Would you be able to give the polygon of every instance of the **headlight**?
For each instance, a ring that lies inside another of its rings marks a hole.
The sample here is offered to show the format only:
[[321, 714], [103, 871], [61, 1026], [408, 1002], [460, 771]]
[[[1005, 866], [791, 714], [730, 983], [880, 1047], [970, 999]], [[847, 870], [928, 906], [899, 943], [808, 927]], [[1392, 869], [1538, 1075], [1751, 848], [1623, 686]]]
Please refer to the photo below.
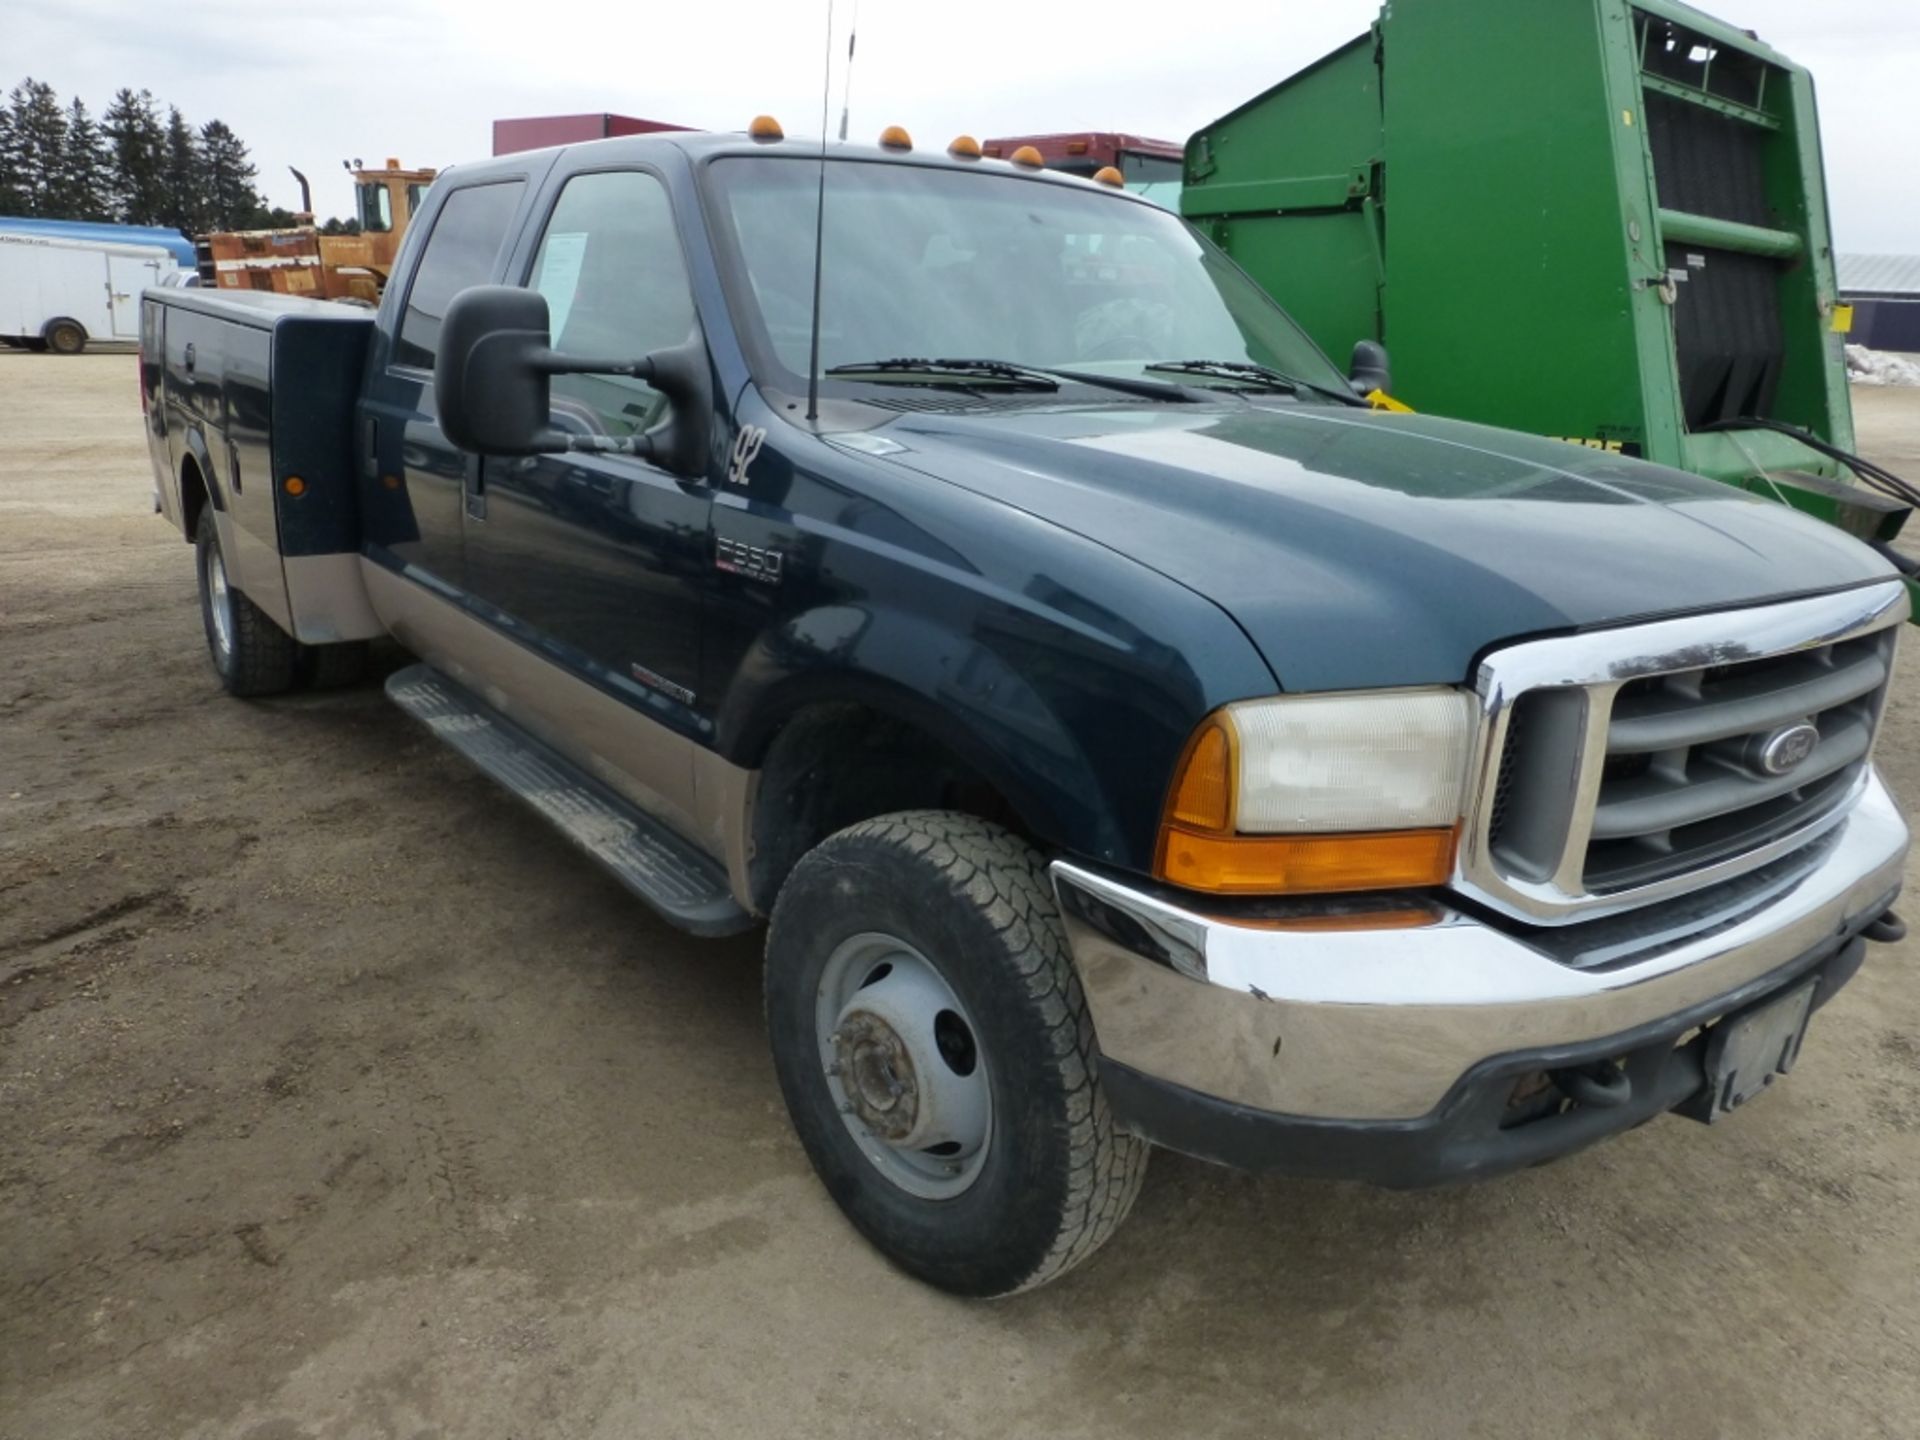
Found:
[[1279, 697], [1231, 704], [1209, 716], [1189, 742], [1168, 790], [1155, 873], [1174, 884], [1218, 893], [1277, 894], [1401, 888], [1442, 883], [1450, 876], [1477, 713], [1472, 697], [1458, 690], [1434, 688]]

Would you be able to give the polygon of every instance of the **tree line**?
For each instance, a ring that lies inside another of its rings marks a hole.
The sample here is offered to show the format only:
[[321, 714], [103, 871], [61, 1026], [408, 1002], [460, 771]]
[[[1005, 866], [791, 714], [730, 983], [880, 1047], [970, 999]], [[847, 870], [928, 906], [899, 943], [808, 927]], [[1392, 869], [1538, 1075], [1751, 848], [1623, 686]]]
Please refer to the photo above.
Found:
[[28, 77], [13, 89], [0, 112], [0, 215], [111, 222], [174, 227], [187, 237], [210, 231], [282, 227], [296, 223], [291, 211], [269, 206], [255, 186], [257, 172], [245, 143], [220, 119], [196, 127], [173, 105], [163, 107], [148, 90], [120, 89], [97, 121], [78, 95], [64, 105], [52, 86]]

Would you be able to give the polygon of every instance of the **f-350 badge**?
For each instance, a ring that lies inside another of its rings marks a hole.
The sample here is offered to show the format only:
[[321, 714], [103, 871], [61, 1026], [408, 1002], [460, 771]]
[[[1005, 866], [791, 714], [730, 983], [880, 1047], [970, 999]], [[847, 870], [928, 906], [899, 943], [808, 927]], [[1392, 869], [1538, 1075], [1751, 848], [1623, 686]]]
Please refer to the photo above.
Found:
[[715, 566], [721, 571], [741, 575], [746, 578], [768, 584], [779, 584], [783, 577], [784, 555], [778, 550], [753, 546], [741, 541], [718, 535], [716, 539]]

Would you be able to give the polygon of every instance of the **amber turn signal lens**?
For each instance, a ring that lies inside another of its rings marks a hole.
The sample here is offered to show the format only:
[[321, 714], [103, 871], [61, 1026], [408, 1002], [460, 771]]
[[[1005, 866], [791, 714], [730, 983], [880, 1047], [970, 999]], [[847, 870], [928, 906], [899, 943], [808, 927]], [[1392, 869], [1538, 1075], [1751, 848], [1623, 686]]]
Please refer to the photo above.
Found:
[[1233, 825], [1234, 776], [1237, 765], [1233, 732], [1224, 717], [1215, 717], [1196, 731], [1180, 761], [1165, 810], [1167, 824], [1199, 831], [1231, 832]]
[[748, 128], [749, 137], [758, 141], [776, 141], [784, 138], [783, 128], [777, 120], [767, 114], [754, 117]]
[[1032, 145], [1022, 145], [1014, 151], [1010, 158], [1011, 163], [1026, 168], [1044, 168], [1044, 158], [1039, 150]]
[[1105, 166], [1096, 171], [1092, 177], [1095, 182], [1120, 189], [1124, 187], [1124, 176], [1120, 170], [1112, 166]]
[[297, 497], [305, 493], [307, 488], [306, 483], [302, 478], [295, 476], [289, 476], [283, 483], [283, 489], [288, 495]]
[[969, 135], [959, 135], [950, 143], [947, 154], [956, 159], [979, 159], [982, 155], [982, 148], [978, 140]]
[[1220, 894], [1309, 894], [1431, 886], [1445, 883], [1452, 871], [1456, 839], [1455, 828], [1326, 835], [1229, 835], [1197, 833], [1174, 823], [1163, 828], [1156, 867], [1159, 877], [1179, 886]]
[[909, 133], [900, 125], [889, 125], [883, 129], [879, 138], [880, 147], [909, 152], [912, 148], [912, 142]]

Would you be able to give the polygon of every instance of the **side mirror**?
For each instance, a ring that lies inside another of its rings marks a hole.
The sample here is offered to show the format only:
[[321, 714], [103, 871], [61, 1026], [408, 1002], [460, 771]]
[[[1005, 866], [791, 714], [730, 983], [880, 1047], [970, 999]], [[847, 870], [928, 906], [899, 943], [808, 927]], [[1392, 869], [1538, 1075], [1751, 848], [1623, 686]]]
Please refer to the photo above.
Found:
[[552, 356], [547, 298], [533, 290], [506, 286], [477, 286], [459, 292], [450, 303], [441, 324], [434, 371], [434, 393], [440, 428], [457, 448], [482, 454], [529, 455], [567, 449], [567, 437], [549, 426], [551, 370], [541, 363]]
[[1385, 346], [1375, 341], [1361, 340], [1354, 345], [1349, 372], [1350, 383], [1357, 394], [1364, 396], [1376, 390], [1391, 393], [1391, 373], [1388, 353]]
[[[441, 323], [434, 373], [434, 394], [440, 429], [457, 448], [485, 455], [522, 456], [573, 451], [628, 454], [648, 459], [674, 472], [696, 477], [706, 473], [712, 407], [710, 373], [704, 342], [696, 331], [684, 344], [638, 360], [574, 357], [551, 349], [549, 309], [544, 295], [521, 287], [485, 285], [467, 288], [454, 296]], [[550, 425], [550, 378], [556, 374], [627, 375], [649, 383], [669, 400], [669, 418], [645, 434], [629, 437], [571, 434]]]

